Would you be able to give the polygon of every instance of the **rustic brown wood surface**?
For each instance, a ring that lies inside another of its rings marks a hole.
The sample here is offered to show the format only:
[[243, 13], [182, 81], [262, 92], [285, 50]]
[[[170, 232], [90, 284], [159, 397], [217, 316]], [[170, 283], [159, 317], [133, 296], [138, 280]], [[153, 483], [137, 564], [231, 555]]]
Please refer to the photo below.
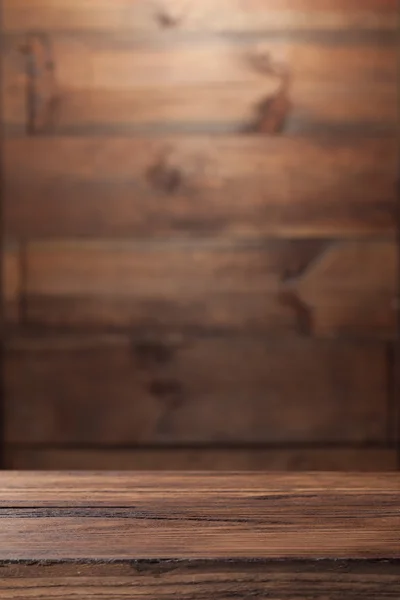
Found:
[[265, 598], [276, 600], [370, 600], [397, 599], [400, 592], [400, 517], [398, 509], [400, 487], [399, 474], [321, 474], [199, 473], [42, 473], [15, 471], [0, 475], [0, 595], [3, 600], [66, 600], [72, 596], [94, 600], [103, 598], [169, 600], [177, 596], [187, 600]]
[[4, 216], [8, 236], [90, 236], [99, 237], [136, 235], [141, 238], [167, 235], [259, 237], [265, 235], [319, 238], [396, 233], [396, 181], [398, 169], [398, 143], [396, 138], [339, 140], [244, 137], [216, 137], [198, 136], [174, 138], [62, 138], [14, 139], [5, 142], [5, 195]]
[[284, 0], [204, 0], [200, 3], [195, 0], [167, 0], [157, 3], [146, 0], [115, 0], [111, 3], [107, 0], [65, 0], [41, 0], [3, 0], [4, 10], [4, 30], [9, 31], [44, 30], [54, 31], [73, 30], [93, 31], [120, 30], [123, 26], [136, 32], [150, 34], [175, 25], [186, 31], [261, 31], [279, 29], [317, 29], [366, 28], [397, 29], [392, 17], [397, 11], [397, 0]]
[[79, 473], [71, 474], [10, 472], [1, 475], [0, 513], [2, 524], [0, 531], [0, 560], [131, 559], [292, 559], [400, 559], [400, 549], [398, 504], [400, 491], [398, 474], [317, 474], [303, 475], [287, 474], [193, 473], [93, 474]]
[[0, 591], [2, 600], [70, 600], [71, 596], [93, 600], [114, 599], [174, 600], [178, 597], [183, 600], [246, 600], [253, 597], [262, 600], [363, 600], [396, 600], [400, 594], [398, 561], [345, 561], [341, 560], [299, 561], [220, 561], [143, 561], [126, 563], [115, 561], [106, 565], [78, 563], [48, 564], [29, 563], [0, 566]]
[[24, 322], [32, 325], [81, 327], [128, 327], [132, 330], [181, 330], [189, 328], [205, 331], [234, 331], [277, 334], [298, 333], [319, 337], [348, 335], [367, 337], [394, 338], [396, 334], [397, 245], [394, 241], [360, 242], [323, 242], [279, 240], [252, 244], [193, 242], [163, 246], [137, 242], [81, 242], [77, 241], [26, 243], [24, 250]]
[[6, 347], [6, 408], [7, 462], [19, 468], [155, 468], [392, 469], [399, 398], [395, 383], [395, 345], [398, 340], [399, 263], [398, 258], [398, 0], [2, 0], [1, 96], [4, 248], [3, 277]]
[[286, 442], [341, 443], [387, 442], [390, 411], [386, 399], [387, 366], [385, 346], [379, 343], [280, 338], [212, 337], [175, 336], [151, 339], [120, 336], [51, 336], [15, 339], [8, 344], [4, 369], [5, 385], [5, 436], [8, 443], [138, 444], [165, 443], [282, 443]]
[[[62, 98], [58, 102], [47, 127], [50, 134], [68, 135], [109, 134], [152, 134], [172, 133], [193, 134], [208, 133], [212, 134], [257, 132], [257, 128], [262, 127], [259, 117], [260, 98], [271, 94], [279, 87], [273, 78], [269, 84], [261, 79], [259, 83], [248, 83], [244, 88], [237, 84], [180, 84], [173, 87], [153, 88], [99, 90], [95, 93], [91, 90], [64, 90]], [[338, 131], [362, 137], [392, 132], [396, 125], [397, 96], [394, 87], [385, 83], [360, 91], [358, 87], [345, 86], [338, 92], [335, 84], [327, 84], [319, 88], [316, 84], [298, 83], [291, 96], [296, 103], [288, 116], [285, 126], [285, 132], [297, 137], [303, 134], [321, 134]], [[23, 85], [12, 83], [18, 79], [18, 69], [6, 64], [6, 87], [3, 98], [5, 130], [8, 134], [24, 134], [28, 117]]]
[[[378, 35], [376, 31], [317, 33], [299, 31], [288, 36], [285, 32], [234, 39], [227, 34], [196, 37], [191, 34], [159, 34], [154, 41], [145, 34], [136, 39], [122, 29], [116, 34], [96, 34], [62, 33], [55, 35], [40, 33], [6, 38], [4, 57], [4, 117], [7, 128], [24, 131], [28, 111], [34, 111], [30, 125], [36, 133], [134, 132], [149, 130], [184, 132], [232, 132], [261, 131], [260, 106], [282, 89], [288, 102], [281, 129], [288, 133], [339, 130], [361, 133], [393, 131], [396, 124], [397, 95], [396, 91], [397, 61], [393, 50], [395, 35], [386, 30]], [[28, 84], [44, 106], [25, 104], [22, 100]], [[54, 66], [52, 72], [45, 68], [45, 56], [49, 56]], [[30, 60], [38, 67], [32, 76], [29, 71]], [[282, 72], [287, 72], [287, 84]], [[25, 44], [25, 54], [20, 55]]]

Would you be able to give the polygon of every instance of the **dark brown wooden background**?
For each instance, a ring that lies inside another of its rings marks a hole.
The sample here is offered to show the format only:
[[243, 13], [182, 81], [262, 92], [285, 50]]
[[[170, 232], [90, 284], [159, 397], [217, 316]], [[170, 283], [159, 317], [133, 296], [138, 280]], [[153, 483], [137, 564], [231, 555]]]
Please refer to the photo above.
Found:
[[3, 261], [6, 318], [5, 411], [6, 468], [57, 468], [396, 469], [395, 349], [398, 305], [397, 188], [398, 175], [397, 0], [3, 0], [3, 151], [5, 239]]

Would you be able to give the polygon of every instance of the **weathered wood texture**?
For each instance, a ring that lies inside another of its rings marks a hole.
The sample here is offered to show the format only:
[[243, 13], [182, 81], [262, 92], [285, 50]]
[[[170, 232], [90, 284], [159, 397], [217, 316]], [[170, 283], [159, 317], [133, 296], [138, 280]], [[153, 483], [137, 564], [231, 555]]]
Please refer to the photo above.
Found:
[[279, 0], [203, 0], [200, 4], [195, 0], [166, 0], [157, 4], [143, 0], [97, 0], [32, 0], [3, 0], [4, 10], [4, 29], [8, 32], [36, 30], [59, 31], [71, 30], [94, 31], [129, 29], [134, 33], [149, 35], [175, 25], [179, 31], [195, 32], [200, 31], [233, 32], [238, 31], [261, 32], [275, 30], [291, 30], [383, 29], [394, 30], [396, 26], [392, 19], [398, 8], [396, 0], [287, 0], [283, 3]]
[[[34, 0], [3, 0], [2, 43], [3, 210], [6, 243], [3, 261], [4, 311], [7, 338], [6, 377], [6, 424], [9, 464], [32, 467], [114, 464], [114, 459], [141, 468], [193, 468], [346, 468], [389, 468], [396, 436], [396, 399], [393, 348], [397, 339], [399, 278], [398, 243], [398, 41], [396, 0]], [[186, 446], [192, 451], [170, 448], [164, 458], [162, 446]]]
[[[23, 131], [29, 119], [34, 119], [28, 125], [34, 133], [106, 131], [130, 131], [156, 130], [222, 132], [263, 131], [259, 108], [280, 90], [289, 103], [280, 130], [290, 133], [337, 128], [361, 133], [391, 131], [396, 126], [397, 108], [397, 60], [395, 50], [396, 31], [314, 33], [301, 31], [288, 36], [286, 32], [232, 38], [229, 34], [196, 37], [179, 33], [159, 34], [155, 40], [144, 34], [136, 38], [122, 29], [116, 34], [95, 34], [61, 33], [52, 36], [42, 31], [24, 37], [6, 38], [4, 59], [5, 67], [4, 91], [5, 123], [9, 128]], [[22, 100], [27, 86], [34, 91], [28, 109]]]
[[345, 335], [392, 338], [396, 336], [396, 302], [398, 266], [396, 242], [333, 242], [281, 241], [247, 245], [237, 245], [230, 243], [194, 242], [164, 246], [133, 242], [55, 242], [27, 243], [25, 250], [25, 322], [36, 325], [90, 327], [115, 326], [144, 331], [195, 329], [278, 334], [296, 333], [320, 336]]
[[212, 598], [220, 600], [231, 600], [235, 598], [266, 598], [273, 600], [357, 600], [378, 600], [395, 599], [400, 595], [399, 576], [399, 561], [365, 561], [321, 560], [317, 561], [233, 561], [217, 563], [196, 561], [142, 561], [135, 563], [114, 562], [104, 565], [83, 563], [41, 564], [29, 563], [0, 565], [0, 592], [3, 600], [27, 600], [45, 598], [49, 600], [68, 600], [73, 596], [95, 600], [102, 600], [105, 596], [114, 600], [126, 599], [173, 600], [178, 597], [184, 600], [202, 600]]
[[102, 237], [118, 236], [161, 237], [166, 235], [258, 237], [266, 235], [309, 238], [394, 234], [396, 230], [396, 184], [398, 169], [398, 143], [396, 137], [376, 139], [310, 139], [195, 136], [191, 137], [137, 138], [76, 138], [14, 139], [5, 142], [4, 218], [6, 231], [11, 236], [35, 237], [82, 236]]
[[46, 560], [175, 559], [206, 560], [253, 559], [400, 559], [398, 500], [400, 495], [398, 474], [366, 475], [321, 475], [211, 474], [100, 474], [16, 473], [1, 476], [0, 514], [2, 525], [0, 529], [0, 560]]
[[22, 448], [14, 445], [7, 448], [5, 459], [5, 468], [15, 470], [119, 470], [138, 471], [147, 470], [166, 471], [164, 470], [257, 471], [354, 471], [360, 472], [397, 471], [397, 458], [395, 449], [370, 449], [366, 448], [350, 449], [315, 447], [311, 449], [250, 449], [180, 448], [139, 449], [125, 450], [97, 448], [83, 450], [61, 449], [56, 447], [38, 448], [33, 445]]
[[386, 395], [386, 354], [384, 346], [377, 344], [298, 339], [212, 338], [206, 339], [173, 336], [162, 340], [116, 336], [109, 338], [44, 338], [11, 342], [6, 358], [5, 370], [6, 438], [8, 442], [120, 444], [137, 443], [206, 443], [359, 442], [384, 442], [387, 438], [388, 405]]

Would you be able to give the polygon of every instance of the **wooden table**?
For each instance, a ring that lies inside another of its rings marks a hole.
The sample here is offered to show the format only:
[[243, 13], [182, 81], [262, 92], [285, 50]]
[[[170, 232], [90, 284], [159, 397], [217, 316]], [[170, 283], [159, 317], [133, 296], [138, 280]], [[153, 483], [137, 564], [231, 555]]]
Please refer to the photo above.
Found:
[[400, 474], [348, 474], [142, 473], [138, 474], [116, 473], [44, 473], [4, 472], [0, 477], [0, 600], [89, 598], [106, 600], [129, 598], [152, 599], [218, 600], [260, 598], [271, 600], [378, 600], [400, 598]]

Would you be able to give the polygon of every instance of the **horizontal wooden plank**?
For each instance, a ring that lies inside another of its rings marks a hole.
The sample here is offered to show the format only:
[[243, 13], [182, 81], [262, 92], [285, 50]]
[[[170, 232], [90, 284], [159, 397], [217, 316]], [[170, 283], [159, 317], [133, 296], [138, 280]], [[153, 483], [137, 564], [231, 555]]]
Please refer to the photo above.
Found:
[[166, 0], [157, 4], [143, 0], [66, 0], [4, 0], [4, 27], [6, 31], [35, 30], [58, 30], [69, 29], [94, 31], [108, 29], [119, 30], [123, 25], [135, 32], [148, 34], [162, 29], [174, 27], [188, 31], [262, 31], [274, 29], [300, 29], [367, 28], [376, 27], [393, 29], [397, 8], [396, 0], [322, 0], [287, 0], [283, 3], [279, 0], [204, 0], [200, 3], [195, 0]]
[[[260, 131], [262, 127], [262, 112], [259, 108], [265, 93], [265, 84], [240, 86], [224, 83], [216, 85], [176, 86], [164, 88], [150, 88], [138, 90], [72, 90], [58, 96], [56, 113], [48, 122], [46, 132], [59, 135], [127, 135], [148, 133], [189, 134], [234, 134]], [[285, 121], [284, 130], [287, 135], [297, 136], [303, 134], [315, 135], [322, 134], [367, 136], [390, 133], [396, 126], [398, 95], [396, 87], [376, 84], [368, 92], [361, 87], [337, 91], [333, 86], [297, 85], [291, 94], [292, 105]], [[27, 109], [23, 89], [5, 83], [4, 114], [5, 132], [8, 136], [25, 133], [27, 126]], [[369, 99], [365, 103], [366, 93]]]
[[[124, 473], [114, 472], [104, 473], [100, 471], [67, 473], [63, 472], [51, 472], [7, 471], [1, 473], [0, 509], [13, 509], [38, 507], [57, 508], [100, 508], [144, 506], [149, 502], [169, 501], [171, 506], [179, 493], [184, 497], [192, 497], [194, 503], [199, 505], [200, 495], [211, 499], [224, 497], [228, 500], [238, 497], [245, 499], [260, 499], [280, 494], [278, 500], [290, 499], [293, 495], [310, 496], [342, 495], [344, 499], [362, 497], [372, 506], [371, 499], [378, 496], [391, 496], [398, 493], [398, 475], [394, 473], [356, 473], [352, 472], [332, 473], [299, 473], [287, 472], [269, 473], [261, 472], [249, 474], [231, 471], [219, 473], [205, 471], [201, 472], [156, 472]], [[225, 510], [229, 512], [229, 506], [225, 504]]]
[[56, 565], [23, 563], [19, 565], [7, 565], [3, 568], [5, 580], [0, 581], [0, 592], [3, 600], [29, 600], [44, 597], [48, 600], [68, 600], [72, 596], [94, 600], [102, 600], [106, 594], [108, 598], [123, 598], [151, 600], [172, 600], [177, 597], [183, 600], [200, 600], [204, 598], [220, 598], [226, 600], [232, 595], [232, 590], [242, 598], [257, 596], [283, 600], [293, 600], [296, 596], [307, 600], [313, 596], [330, 600], [356, 600], [361, 597], [365, 600], [375, 600], [379, 591], [380, 600], [386, 600], [400, 595], [399, 568], [396, 562], [387, 564], [378, 561], [374, 564], [366, 563], [363, 568], [349, 561], [332, 561], [305, 564], [301, 563], [267, 564], [257, 570], [248, 563], [228, 564], [218, 568], [214, 565], [172, 565], [166, 561], [157, 561], [158, 569], [151, 573], [151, 563], [138, 567], [139, 572], [132, 574], [133, 568], [111, 564], [99, 566], [79, 563]]
[[400, 595], [399, 572], [399, 561], [345, 561], [341, 560], [295, 561], [272, 561], [257, 565], [257, 561], [229, 561], [213, 562], [156, 560], [158, 561], [142, 561], [134, 567], [130, 564], [112, 561], [105, 564], [81, 561], [52, 564], [45, 561], [10, 563], [0, 566], [4, 578], [0, 582], [2, 600], [29, 600], [44, 597], [48, 600], [68, 600], [73, 596], [101, 600], [106, 596], [113, 599], [122, 598], [153, 600], [172, 600], [177, 597], [183, 600], [201, 600], [205, 598], [217, 598], [227, 600], [233, 593], [242, 598], [258, 597], [285, 600], [323, 598], [327, 600], [357, 600], [361, 597], [365, 600], [376, 600], [378, 593], [380, 600], [389, 600]]
[[[171, 44], [168, 39], [153, 46], [132, 41], [132, 36], [122, 32], [117, 35], [85, 36], [61, 34], [55, 37], [39, 34], [27, 40], [18, 38], [5, 44], [4, 110], [6, 131], [17, 132], [27, 127], [27, 119], [34, 119], [36, 133], [140, 132], [144, 130], [165, 132], [172, 131], [222, 132], [265, 131], [265, 127], [268, 99], [273, 98], [284, 85], [284, 95], [290, 100], [283, 123], [276, 127], [290, 133], [299, 133], [303, 131], [348, 130], [366, 134], [378, 131], [389, 131], [396, 126], [398, 98], [396, 45], [388, 43], [382, 46], [368, 40], [358, 44], [356, 36], [340, 42], [336, 33], [331, 40], [317, 38], [275, 37], [260, 44], [255, 41], [238, 44], [224, 37], [213, 39], [207, 43], [193, 41]], [[27, 99], [26, 86], [34, 86], [33, 96]], [[52, 70], [45, 66], [45, 56], [51, 60]], [[24, 45], [26, 57], [21, 56]]]
[[294, 302], [280, 298], [279, 283], [287, 269], [303, 269], [321, 248], [321, 243], [295, 242], [279, 242], [252, 248], [212, 243], [155, 244], [122, 242], [64, 242], [30, 243], [27, 254], [26, 321], [32, 325], [65, 326], [116, 326], [145, 331], [173, 330], [185, 328], [231, 330], [231, 329], [275, 332], [303, 330], [304, 326]]
[[68, 600], [73, 596], [101, 600], [106, 596], [113, 599], [122, 598], [153, 600], [172, 600], [177, 597], [183, 600], [201, 600], [205, 598], [217, 598], [226, 600], [234, 594], [242, 598], [258, 597], [285, 600], [320, 598], [328, 600], [357, 600], [361, 597], [365, 600], [376, 600], [378, 593], [380, 600], [387, 600], [400, 596], [399, 566], [397, 561], [342, 561], [338, 560], [300, 561], [273, 561], [262, 564], [247, 562], [227, 561], [223, 563], [187, 561], [178, 562], [157, 560], [155, 564], [150, 561], [142, 561], [135, 567], [126, 563], [116, 563], [112, 561], [107, 564], [72, 562], [53, 564], [44, 561], [6, 564], [1, 569], [4, 578], [0, 582], [0, 592], [3, 600], [29, 600], [44, 597], [48, 600]]
[[46, 449], [7, 447], [5, 453], [5, 468], [15, 470], [35, 470], [39, 471], [82, 470], [203, 470], [258, 471], [262, 470], [317, 471], [395, 471], [397, 466], [396, 454], [395, 450], [363, 449], [327, 449], [323, 448], [305, 449], [190, 449], [186, 448], [176, 449], [171, 448], [122, 450], [98, 449], [89, 450], [48, 448]]
[[396, 338], [398, 251], [396, 242], [354, 242], [328, 243], [284, 240], [250, 245], [211, 243], [154, 244], [131, 242], [69, 241], [28, 243], [26, 253], [25, 322], [32, 325], [90, 327], [122, 327], [149, 332], [186, 329], [275, 333], [296, 332], [319, 336], [348, 335]]
[[25, 237], [126, 236], [202, 235], [247, 237], [264, 235], [320, 238], [326, 236], [348, 237], [376, 234], [394, 234], [396, 230], [396, 187], [399, 149], [397, 139], [302, 139], [218, 136], [201, 136], [123, 139], [77, 138], [54, 139], [48, 138], [6, 140], [4, 147], [4, 217], [6, 234]]
[[[64, 561], [85, 560], [144, 560], [148, 559], [203, 560], [223, 560], [225, 565], [233, 559], [249, 560], [254, 559], [396, 559], [400, 557], [398, 498], [398, 478], [397, 474], [303, 474], [194, 474], [89, 474], [17, 473], [1, 475], [1, 497], [0, 560]], [[20, 505], [18, 499], [22, 495], [26, 508]], [[34, 477], [37, 483], [29, 485]], [[11, 504], [5, 503], [11, 495]]]
[[8, 243], [3, 246], [2, 257], [2, 275], [3, 283], [2, 287], [3, 299], [3, 318], [6, 323], [16, 323], [19, 319], [19, 304], [22, 286], [22, 280], [20, 250], [19, 246], [15, 243]]
[[181, 37], [176, 39], [166, 36], [157, 41], [132, 39], [131, 34], [122, 30], [114, 34], [86, 34], [62, 33], [55, 35], [39, 34], [28, 36], [13, 36], [5, 38], [5, 48], [9, 51], [22, 48], [39, 61], [39, 51], [46, 45], [53, 61], [57, 84], [61, 91], [85, 88], [102, 90], [119, 89], [125, 90], [183, 85], [218, 84], [225, 82], [238, 85], [257, 84], [266, 92], [273, 91], [280, 79], [278, 64], [286, 66], [293, 78], [303, 83], [316, 84], [335, 83], [339, 90], [349, 85], [374, 87], [379, 82], [395, 85], [397, 80], [396, 36], [384, 35], [379, 40], [348, 35], [342, 40], [338, 35], [276, 35], [237, 39], [222, 35], [205, 38]]
[[387, 370], [385, 346], [371, 343], [343, 343], [332, 341], [317, 342], [305, 339], [251, 339], [242, 337], [222, 339], [171, 336], [163, 339], [130, 339], [123, 336], [105, 337], [72, 337], [20, 339], [9, 342], [5, 365], [6, 439], [8, 443], [87, 444], [169, 444], [301, 443], [378, 442], [387, 439]]

